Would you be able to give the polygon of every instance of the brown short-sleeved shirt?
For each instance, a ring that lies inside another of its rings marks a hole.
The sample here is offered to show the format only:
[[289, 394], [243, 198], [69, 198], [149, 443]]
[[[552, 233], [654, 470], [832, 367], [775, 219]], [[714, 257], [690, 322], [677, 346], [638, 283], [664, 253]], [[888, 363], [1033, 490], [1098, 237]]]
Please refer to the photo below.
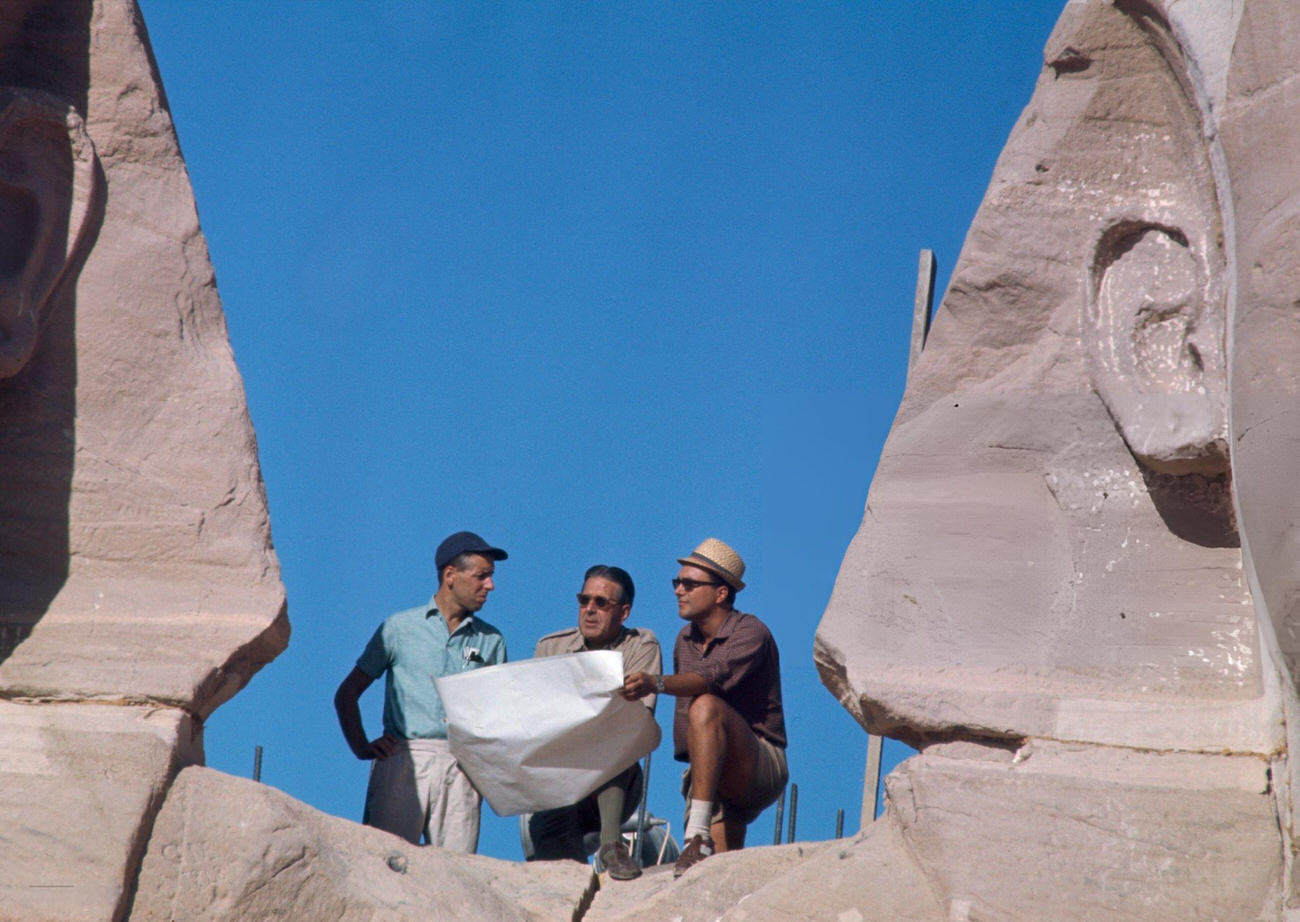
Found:
[[[662, 657], [660, 645], [654, 633], [646, 629], [623, 627], [619, 636], [606, 649], [617, 650], [623, 653], [625, 675], [635, 672], [658, 674], [662, 673]], [[576, 626], [546, 635], [539, 640], [533, 656], [540, 657], [586, 651], [585, 640]], [[652, 694], [640, 700], [653, 712], [657, 696]]]
[[[702, 676], [708, 685], [709, 692], [720, 697], [741, 715], [757, 735], [782, 748], [787, 745], [780, 681], [778, 650], [769, 630], [756, 616], [736, 611], [729, 615], [714, 638], [706, 645], [695, 624], [688, 624], [677, 636], [674, 648], [674, 670], [677, 674], [692, 673]], [[673, 730], [675, 757], [678, 761], [689, 761], [687, 742], [687, 712], [693, 699], [680, 696], [676, 699]]]

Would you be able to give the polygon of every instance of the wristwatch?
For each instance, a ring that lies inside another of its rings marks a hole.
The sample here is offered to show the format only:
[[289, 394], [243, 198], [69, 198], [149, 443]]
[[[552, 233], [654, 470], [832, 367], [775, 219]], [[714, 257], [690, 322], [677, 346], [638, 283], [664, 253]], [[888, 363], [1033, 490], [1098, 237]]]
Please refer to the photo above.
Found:
[[664, 680], [664, 676], [661, 674], [656, 677], [655, 686], [657, 693], [662, 694], [665, 692]]

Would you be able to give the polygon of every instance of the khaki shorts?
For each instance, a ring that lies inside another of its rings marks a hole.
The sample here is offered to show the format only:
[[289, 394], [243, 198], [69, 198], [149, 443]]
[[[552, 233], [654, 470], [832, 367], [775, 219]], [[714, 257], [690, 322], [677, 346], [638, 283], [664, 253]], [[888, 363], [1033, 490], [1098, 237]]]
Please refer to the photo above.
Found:
[[[788, 771], [785, 749], [777, 746], [762, 737], [757, 737], [758, 744], [753, 776], [751, 783], [743, 798], [725, 800], [720, 797], [714, 801], [711, 825], [728, 820], [737, 821], [745, 825], [752, 823], [764, 810], [778, 799], [788, 782]], [[689, 814], [691, 783], [691, 770], [689, 766], [683, 771], [681, 792], [686, 801], [686, 809]]]

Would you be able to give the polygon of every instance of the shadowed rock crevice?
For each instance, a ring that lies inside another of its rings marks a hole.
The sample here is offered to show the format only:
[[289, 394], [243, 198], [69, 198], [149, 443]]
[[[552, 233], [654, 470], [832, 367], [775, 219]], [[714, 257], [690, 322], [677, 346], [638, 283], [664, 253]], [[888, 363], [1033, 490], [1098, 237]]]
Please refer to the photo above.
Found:
[[0, 483], [0, 572], [0, 663], [29, 636], [67, 580], [69, 568], [69, 511], [76, 432], [76, 279], [103, 217], [103, 175], [84, 127], [88, 89], [91, 0], [72, 0], [58, 5], [25, 0], [13, 0], [0, 11], [0, 215], [5, 230], [0, 235]]

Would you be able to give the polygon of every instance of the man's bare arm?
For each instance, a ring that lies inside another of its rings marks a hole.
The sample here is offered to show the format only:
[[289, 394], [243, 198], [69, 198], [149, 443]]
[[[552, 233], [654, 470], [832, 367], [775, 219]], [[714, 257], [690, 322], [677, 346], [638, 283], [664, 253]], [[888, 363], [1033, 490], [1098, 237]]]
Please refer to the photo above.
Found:
[[[692, 673], [681, 673], [662, 676], [665, 693], [678, 697], [694, 697], [708, 692], [708, 684], [702, 676]], [[636, 700], [657, 691], [657, 676], [646, 672], [636, 672], [628, 675], [620, 693], [626, 700]]]
[[334, 703], [340, 726], [346, 741], [359, 760], [386, 759], [395, 749], [397, 740], [387, 733], [372, 741], [368, 740], [364, 729], [359, 706], [359, 697], [373, 683], [374, 679], [358, 668], [354, 668], [339, 686], [334, 697]]

